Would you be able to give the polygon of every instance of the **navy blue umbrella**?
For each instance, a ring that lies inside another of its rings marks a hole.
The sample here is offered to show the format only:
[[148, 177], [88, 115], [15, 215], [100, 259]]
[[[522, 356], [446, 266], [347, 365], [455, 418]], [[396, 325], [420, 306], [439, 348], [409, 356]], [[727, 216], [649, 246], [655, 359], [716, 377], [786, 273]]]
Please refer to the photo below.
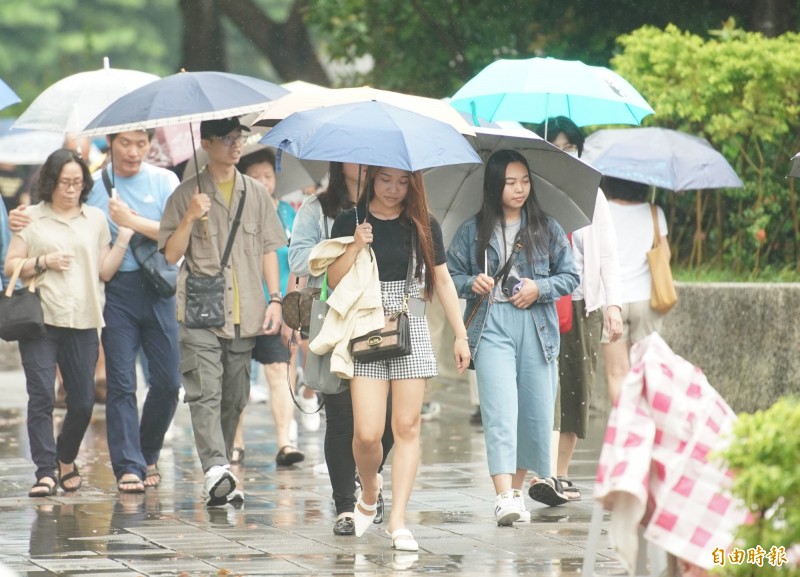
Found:
[[389, 167], [412, 171], [444, 165], [468, 163], [481, 163], [481, 159], [465, 138], [449, 124], [383, 102], [368, 101], [313, 109], [294, 113], [278, 123], [260, 142], [278, 148], [279, 154], [285, 151], [300, 159], [346, 162]]
[[20, 102], [21, 100], [7, 84], [0, 79], [0, 110], [7, 107]]
[[182, 72], [152, 82], [121, 97], [110, 105], [86, 126], [82, 133], [86, 136], [101, 135], [224, 118], [262, 111], [270, 101], [289, 93], [286, 89], [272, 83], [252, 77], [212, 71], [197, 72]]

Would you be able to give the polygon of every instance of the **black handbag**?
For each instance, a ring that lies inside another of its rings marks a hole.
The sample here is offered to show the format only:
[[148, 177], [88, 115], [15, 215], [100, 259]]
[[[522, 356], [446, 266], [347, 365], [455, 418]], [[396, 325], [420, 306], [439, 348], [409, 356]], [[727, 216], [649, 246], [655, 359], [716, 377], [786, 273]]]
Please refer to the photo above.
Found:
[[35, 339], [45, 335], [45, 328], [41, 303], [39, 293], [35, 286], [35, 276], [31, 281], [28, 287], [14, 290], [22, 268], [26, 260], [21, 258], [14, 270], [8, 286], [0, 297], [0, 339], [11, 342], [20, 340]]
[[412, 351], [412, 345], [410, 331], [410, 322], [408, 314], [408, 301], [410, 297], [410, 292], [416, 240], [415, 226], [412, 222], [411, 249], [405, 282], [403, 309], [397, 312], [385, 314], [384, 321], [384, 328], [365, 334], [367, 335], [351, 339], [351, 353], [354, 360], [365, 363], [392, 359], [410, 355]]
[[[137, 232], [130, 241], [130, 246], [133, 256], [147, 280], [161, 298], [168, 298], [174, 295], [176, 291], [179, 267], [168, 263], [163, 254], [158, 249], [158, 243]], [[104, 169], [101, 174], [109, 197], [113, 196], [113, 187], [108, 172]]]
[[240, 198], [235, 218], [232, 224], [227, 243], [220, 264], [220, 272], [211, 276], [193, 274], [190, 270], [185, 283], [185, 306], [183, 323], [188, 328], [217, 328], [225, 326], [224, 294], [225, 290], [225, 282], [223, 272], [226, 266], [239, 225], [245, 202], [247, 189], [247, 184], [245, 179], [245, 187]]

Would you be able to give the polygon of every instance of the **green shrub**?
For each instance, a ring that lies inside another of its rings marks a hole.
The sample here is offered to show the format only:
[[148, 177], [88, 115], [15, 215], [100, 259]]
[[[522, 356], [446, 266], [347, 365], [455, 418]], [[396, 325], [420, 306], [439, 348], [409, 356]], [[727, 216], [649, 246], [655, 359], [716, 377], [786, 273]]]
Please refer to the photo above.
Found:
[[[735, 472], [732, 493], [744, 502], [753, 516], [753, 523], [740, 526], [735, 546], [744, 551], [758, 548], [769, 553], [773, 547], [789, 550], [793, 545], [800, 550], [800, 398], [785, 396], [768, 409], [751, 414], [741, 414], [734, 427], [732, 441], [721, 456], [729, 468]], [[728, 558], [724, 566], [725, 572], [738, 576], [779, 577], [800, 577], [800, 565], [785, 564], [778, 566], [765, 556], [762, 567], [752, 563], [732, 564]]]

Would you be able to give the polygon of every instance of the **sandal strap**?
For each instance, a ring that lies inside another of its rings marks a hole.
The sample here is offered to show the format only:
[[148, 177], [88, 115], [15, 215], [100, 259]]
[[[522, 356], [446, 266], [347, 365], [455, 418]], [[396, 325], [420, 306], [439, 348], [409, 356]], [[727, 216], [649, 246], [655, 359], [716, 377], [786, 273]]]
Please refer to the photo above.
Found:
[[362, 499], [360, 496], [357, 503], [357, 506], [366, 511], [372, 512], [377, 510], [378, 503], [377, 502], [371, 505], [366, 504]]
[[402, 538], [414, 539], [411, 531], [407, 528], [400, 528], [390, 533], [390, 536], [393, 541]]

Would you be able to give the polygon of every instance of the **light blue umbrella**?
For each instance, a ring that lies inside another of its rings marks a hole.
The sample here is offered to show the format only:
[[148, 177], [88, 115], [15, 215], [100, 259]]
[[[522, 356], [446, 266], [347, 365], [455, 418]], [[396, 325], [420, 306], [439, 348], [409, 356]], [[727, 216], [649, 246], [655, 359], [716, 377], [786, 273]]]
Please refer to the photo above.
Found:
[[582, 158], [605, 175], [676, 191], [712, 189], [719, 188], [740, 188], [744, 185], [723, 155], [717, 151], [704, 139], [678, 131], [662, 128], [600, 129], [586, 139]]
[[516, 120], [522, 122], [540, 123], [553, 116], [567, 116], [579, 126], [606, 124], [640, 124], [641, 119], [654, 112], [641, 95], [623, 78], [607, 68], [587, 65], [579, 61], [569, 61], [550, 58], [533, 58], [522, 60], [498, 60], [489, 65], [464, 85], [451, 99], [452, 106], [473, 116], [491, 121], [504, 120]]
[[4, 163], [16, 165], [42, 165], [50, 154], [64, 145], [64, 135], [60, 132], [11, 128], [14, 122], [14, 118], [0, 120], [0, 163]]
[[109, 134], [224, 118], [262, 111], [270, 101], [289, 93], [286, 89], [272, 83], [252, 77], [212, 71], [198, 72], [181, 72], [152, 82], [132, 91], [113, 102], [83, 129], [82, 135], [89, 136]]
[[412, 171], [444, 165], [468, 163], [481, 163], [481, 159], [463, 136], [452, 126], [423, 115], [382, 102], [368, 101], [320, 108], [294, 113], [278, 123], [260, 142], [278, 148], [278, 162], [283, 151], [301, 159], [346, 162], [389, 167]]
[[0, 78], [0, 110], [12, 105], [20, 102], [21, 100], [15, 92], [4, 82]]

